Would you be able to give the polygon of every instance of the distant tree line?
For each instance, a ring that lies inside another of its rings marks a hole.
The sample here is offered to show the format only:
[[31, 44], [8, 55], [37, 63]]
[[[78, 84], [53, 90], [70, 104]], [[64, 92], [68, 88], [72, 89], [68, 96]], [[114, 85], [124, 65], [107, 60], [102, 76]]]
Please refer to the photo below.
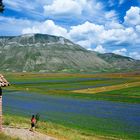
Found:
[[4, 5], [2, 1], [3, 0], [0, 0], [0, 12], [3, 13], [4, 9]]

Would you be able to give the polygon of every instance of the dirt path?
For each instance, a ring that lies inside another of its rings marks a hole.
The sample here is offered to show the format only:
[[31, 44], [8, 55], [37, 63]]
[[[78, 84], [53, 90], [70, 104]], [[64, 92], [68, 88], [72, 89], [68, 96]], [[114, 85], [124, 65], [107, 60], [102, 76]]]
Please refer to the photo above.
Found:
[[22, 128], [15, 128], [9, 127], [5, 127], [4, 126], [3, 131], [6, 135], [8, 135], [12, 137], [20, 138], [22, 140], [58, 140], [55, 138], [53, 138], [44, 134], [41, 134], [41, 133], [34, 131], [36, 132], [32, 132], [28, 130], [30, 129]]

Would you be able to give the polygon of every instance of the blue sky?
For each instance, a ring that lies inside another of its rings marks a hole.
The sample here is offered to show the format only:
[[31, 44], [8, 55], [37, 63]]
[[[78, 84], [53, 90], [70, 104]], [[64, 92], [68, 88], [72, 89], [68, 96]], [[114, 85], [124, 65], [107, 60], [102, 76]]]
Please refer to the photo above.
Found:
[[113, 52], [114, 53], [131, 57], [136, 59], [140, 59], [140, 0], [29, 0], [3, 0], [5, 7], [5, 12], [2, 14], [0, 14], [0, 35], [5, 36], [14, 35], [18, 35], [32, 33], [37, 33], [50, 34], [64, 37], [69, 39], [78, 44], [79, 44], [87, 49], [100, 52], [101, 53]]

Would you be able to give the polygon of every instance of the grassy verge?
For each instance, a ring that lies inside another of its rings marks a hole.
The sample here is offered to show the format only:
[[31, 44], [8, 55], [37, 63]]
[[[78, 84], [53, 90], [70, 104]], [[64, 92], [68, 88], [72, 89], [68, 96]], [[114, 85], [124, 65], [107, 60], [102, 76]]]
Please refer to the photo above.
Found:
[[[111, 131], [109, 130], [104, 129], [104, 126], [102, 126], [102, 130], [98, 130], [98, 128], [96, 128], [96, 123], [95, 125], [94, 132], [92, 129], [92, 133], [89, 131], [84, 130], [86, 129], [75, 129], [70, 126], [69, 127], [49, 121], [45, 122], [46, 121], [40, 121], [37, 126], [36, 132], [37, 131], [48, 135], [59, 139], [60, 140], [96, 140], [117, 140], [121, 139], [128, 140], [136, 140], [140, 138], [140, 135], [138, 134], [134, 136], [135, 135], [127, 134], [127, 135], [122, 132], [117, 131], [118, 128], [114, 128], [117, 132], [113, 134], [113, 133], [109, 132]], [[30, 128], [30, 122], [29, 118], [19, 116], [11, 115], [4, 115], [4, 125], [14, 126], [15, 127]], [[103, 124], [105, 125], [104, 122]]]
[[21, 140], [18, 138], [13, 138], [4, 134], [5, 133], [0, 133], [0, 140]]
[[[43, 133], [48, 135], [59, 139], [60, 140], [92, 140], [94, 138], [98, 140], [101, 140], [112, 139], [114, 138], [108, 137], [107, 138], [104, 136], [98, 136], [94, 134], [90, 134], [82, 132], [82, 131], [66, 127], [65, 127], [62, 125], [53, 123], [49, 121], [50, 122], [46, 122], [40, 121], [38, 125], [37, 126], [36, 131]], [[16, 127], [26, 128], [30, 128], [30, 120], [28, 118], [19, 116], [11, 115], [13, 116], [9, 115], [4, 115], [4, 121], [3, 125], [11, 126]], [[8, 138], [7, 140], [9, 140]]]

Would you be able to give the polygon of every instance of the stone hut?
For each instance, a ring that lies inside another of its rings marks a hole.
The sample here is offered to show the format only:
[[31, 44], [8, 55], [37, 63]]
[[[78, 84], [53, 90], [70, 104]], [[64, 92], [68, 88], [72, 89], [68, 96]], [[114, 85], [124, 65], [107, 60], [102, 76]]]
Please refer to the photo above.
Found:
[[0, 74], [0, 132], [2, 129], [2, 87], [9, 86], [9, 82], [6, 80], [2, 74]]

